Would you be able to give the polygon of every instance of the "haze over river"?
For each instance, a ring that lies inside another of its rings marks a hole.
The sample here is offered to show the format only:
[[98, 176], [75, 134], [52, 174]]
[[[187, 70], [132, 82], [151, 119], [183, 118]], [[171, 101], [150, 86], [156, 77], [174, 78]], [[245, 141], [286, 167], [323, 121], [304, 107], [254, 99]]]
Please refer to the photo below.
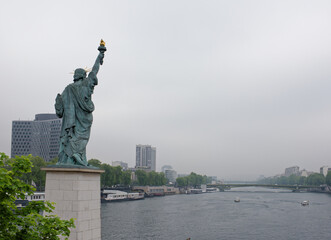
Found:
[[[190, 195], [178, 195], [150, 198], [143, 200], [101, 204], [102, 228], [102, 240], [119, 239], [138, 239], [185, 240], [189, 238], [193, 240], [209, 239], [242, 240], [270, 239], [285, 240], [314, 240], [331, 239], [331, 194], [305, 193], [293, 193], [286, 190], [249, 187], [251, 188], [240, 188], [225, 192], [221, 192]], [[303, 206], [299, 203], [305, 200], [310, 200], [310, 206]], [[240, 203], [233, 202], [236, 197], [240, 198]]]

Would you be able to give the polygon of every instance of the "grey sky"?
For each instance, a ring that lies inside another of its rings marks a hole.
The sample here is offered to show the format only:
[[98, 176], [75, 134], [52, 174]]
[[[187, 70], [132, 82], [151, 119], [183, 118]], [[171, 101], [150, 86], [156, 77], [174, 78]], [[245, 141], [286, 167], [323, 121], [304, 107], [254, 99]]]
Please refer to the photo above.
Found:
[[96, 158], [104, 162], [123, 161], [135, 166], [135, 144], [151, 144], [157, 148], [157, 170], [167, 163], [180, 173], [196, 172], [228, 179], [254, 179], [261, 174], [269, 176], [283, 172], [286, 167], [297, 165], [308, 170], [317, 171], [324, 165], [331, 165], [331, 2], [326, 0], [266, 1], [202, 1], [190, 0], [158, 1], [154, 0], [126, 1], [33, 1], [3, 1], [0, 10], [0, 55], [2, 75], [1, 86], [0, 150], [10, 154], [11, 129], [12, 120], [34, 119], [34, 114], [53, 112], [56, 94], [62, 92], [65, 86], [72, 82], [72, 75], [67, 74], [78, 67], [92, 66], [98, 53], [97, 49], [100, 39], [104, 39], [108, 48], [93, 97], [96, 108], [91, 136], [87, 151], [88, 158]]

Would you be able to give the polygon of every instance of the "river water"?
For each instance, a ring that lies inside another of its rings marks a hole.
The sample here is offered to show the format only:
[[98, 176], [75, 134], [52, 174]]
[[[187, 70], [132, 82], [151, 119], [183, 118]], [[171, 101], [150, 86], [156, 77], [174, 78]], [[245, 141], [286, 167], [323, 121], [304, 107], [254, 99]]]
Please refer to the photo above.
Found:
[[[331, 239], [331, 194], [307, 193], [294, 193], [284, 190], [257, 188], [237, 188], [226, 192], [186, 195], [178, 195], [150, 198], [143, 200], [101, 204], [102, 228], [102, 240], [135, 239], [185, 240], [189, 238], [193, 240], [213, 239], [238, 240], [258, 240], [262, 239], [293, 240], [314, 240]], [[299, 203], [305, 200], [310, 200], [310, 206], [303, 206]], [[240, 197], [240, 203], [233, 202], [236, 197]]]

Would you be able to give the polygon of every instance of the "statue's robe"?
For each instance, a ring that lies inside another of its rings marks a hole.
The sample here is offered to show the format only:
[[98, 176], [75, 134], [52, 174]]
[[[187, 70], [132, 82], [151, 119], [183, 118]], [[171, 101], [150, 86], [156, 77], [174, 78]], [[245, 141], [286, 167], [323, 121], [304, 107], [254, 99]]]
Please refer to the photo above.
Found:
[[98, 81], [95, 73], [91, 72], [88, 77], [73, 83], [67, 86], [61, 95], [58, 93], [55, 106], [58, 117], [63, 118], [60, 139], [59, 157], [58, 164], [70, 164], [87, 166], [88, 165], [86, 157], [86, 146], [89, 140], [91, 128], [93, 120], [92, 112], [94, 111], [94, 105], [91, 98], [95, 85], [97, 85]]

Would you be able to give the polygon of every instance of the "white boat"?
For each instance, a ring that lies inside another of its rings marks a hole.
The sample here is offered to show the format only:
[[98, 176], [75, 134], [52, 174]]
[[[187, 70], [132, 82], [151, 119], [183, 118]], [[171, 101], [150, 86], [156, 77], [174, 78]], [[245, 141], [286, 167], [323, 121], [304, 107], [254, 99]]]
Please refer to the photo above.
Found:
[[133, 193], [128, 193], [128, 200], [140, 200], [144, 199], [144, 194], [143, 192], [139, 193], [141, 192], [131, 192]]
[[302, 201], [301, 204], [302, 206], [306, 206], [309, 205], [309, 201], [305, 200], [306, 201]]
[[217, 188], [207, 188], [206, 191], [208, 193], [212, 193], [217, 192], [220, 190]]
[[236, 197], [234, 201], [235, 202], [240, 202], [240, 198], [238, 197]]
[[29, 202], [34, 201], [44, 201], [45, 199], [45, 193], [43, 192], [36, 192], [32, 195], [25, 194], [25, 198], [23, 199], [17, 198], [16, 202], [15, 200], [15, 205], [18, 207], [23, 207], [27, 206]]
[[136, 192], [128, 193], [123, 191], [115, 190], [103, 190], [101, 198], [102, 202], [107, 202], [122, 201], [133, 200], [137, 200], [144, 199], [144, 193], [140, 193]]
[[117, 190], [104, 190], [103, 194], [106, 196], [103, 198], [105, 201], [120, 201], [127, 200], [128, 198], [128, 193], [126, 192], [121, 191]]
[[202, 189], [190, 189], [190, 194], [202, 194], [203, 193]]

